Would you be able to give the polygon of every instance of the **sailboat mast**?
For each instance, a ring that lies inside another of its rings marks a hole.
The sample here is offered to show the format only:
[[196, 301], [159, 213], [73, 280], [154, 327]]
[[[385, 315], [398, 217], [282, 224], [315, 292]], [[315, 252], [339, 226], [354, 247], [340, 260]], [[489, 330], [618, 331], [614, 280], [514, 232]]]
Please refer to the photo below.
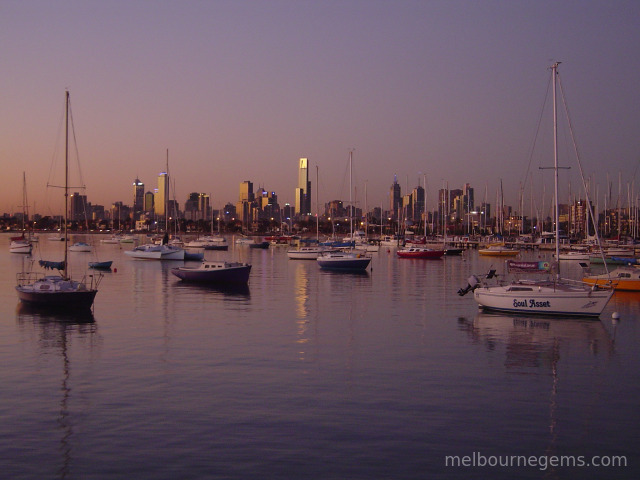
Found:
[[[560, 62], [558, 62], [551, 66], [553, 78], [553, 128], [554, 150], [554, 184], [555, 206], [555, 234], [556, 238], [555, 245], [555, 254], [556, 262], [559, 262], [559, 244], [560, 238], [559, 215], [558, 177], [558, 149], [557, 126], [557, 69]], [[560, 274], [558, 267], [556, 274], [559, 279]]]
[[318, 191], [319, 176], [318, 169], [318, 165], [316, 165], [316, 239], [319, 243], [319, 210]]
[[349, 149], [349, 159], [350, 181], [349, 200], [350, 210], [349, 208], [350, 216], [350, 233], [351, 241], [353, 241], [353, 215], [352, 192], [352, 157], [353, 149]]
[[67, 266], [68, 260], [68, 181], [69, 169], [68, 165], [69, 135], [69, 105], [70, 101], [69, 96], [69, 92], [67, 89], [65, 103], [66, 103], [65, 114], [65, 184], [64, 191], [65, 205], [64, 220], [65, 218], [64, 227], [64, 264], [63, 275], [66, 280], [68, 277], [68, 270]]

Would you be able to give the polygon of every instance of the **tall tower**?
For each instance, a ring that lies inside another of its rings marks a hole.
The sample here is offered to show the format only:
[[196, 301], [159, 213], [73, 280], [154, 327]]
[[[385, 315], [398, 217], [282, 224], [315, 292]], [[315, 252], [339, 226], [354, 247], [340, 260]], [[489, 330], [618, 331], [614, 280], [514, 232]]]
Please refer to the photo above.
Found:
[[154, 200], [155, 208], [156, 215], [160, 216], [164, 216], [166, 212], [166, 204], [169, 198], [169, 176], [167, 172], [161, 172], [158, 177], [158, 191]]
[[298, 183], [295, 192], [295, 215], [311, 215], [311, 185], [308, 174], [308, 158], [300, 158], [299, 162]]
[[390, 189], [390, 206], [390, 213], [392, 218], [399, 218], [400, 214], [400, 210], [402, 207], [402, 203], [401, 188], [397, 181], [397, 177], [398, 176], [394, 175], [394, 182]]
[[140, 216], [144, 210], [144, 184], [136, 177], [133, 184], [134, 190], [133, 213], [133, 220], [139, 220]]

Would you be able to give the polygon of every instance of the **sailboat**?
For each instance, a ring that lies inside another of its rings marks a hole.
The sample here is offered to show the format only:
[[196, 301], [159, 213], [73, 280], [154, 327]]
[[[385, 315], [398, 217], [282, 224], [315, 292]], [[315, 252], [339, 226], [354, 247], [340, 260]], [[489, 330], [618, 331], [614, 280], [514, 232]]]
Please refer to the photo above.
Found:
[[[335, 270], [366, 270], [371, 260], [371, 257], [361, 252], [357, 252], [352, 249], [346, 250], [330, 250], [320, 253], [316, 259], [319, 266], [324, 269]], [[350, 198], [349, 214], [350, 220], [350, 238], [353, 238], [353, 209], [351, 196], [352, 188], [352, 150], [350, 150], [349, 155], [350, 183], [350, 190], [349, 194]]]
[[16, 288], [19, 299], [23, 303], [54, 310], [69, 311], [85, 311], [91, 309], [98, 290], [98, 286], [102, 278], [102, 274], [86, 275], [80, 281], [71, 279], [68, 269], [68, 237], [67, 224], [69, 188], [68, 182], [69, 178], [69, 126], [70, 104], [69, 92], [65, 91], [65, 184], [64, 188], [65, 206], [64, 241], [64, 262], [50, 262], [40, 261], [41, 265], [46, 268], [55, 268], [61, 271], [56, 275], [46, 275], [33, 272], [21, 272], [17, 274], [17, 283]]
[[[168, 184], [164, 195], [165, 201], [165, 233], [160, 244], [149, 243], [140, 245], [124, 252], [127, 255], [135, 259], [156, 260], [185, 260], [185, 250], [181, 247], [169, 244], [169, 233], [168, 198]], [[169, 155], [167, 149], [167, 174], [168, 172], [168, 159]]]
[[[601, 314], [613, 294], [613, 289], [587, 285], [581, 282], [562, 279], [559, 274], [559, 236], [558, 175], [557, 103], [556, 98], [557, 70], [559, 63], [555, 63], [551, 68], [553, 84], [554, 174], [555, 190], [555, 251], [555, 278], [541, 280], [532, 278], [517, 278], [513, 281], [488, 284], [474, 276], [470, 277], [467, 288], [459, 290], [458, 294], [463, 295], [469, 291], [474, 291], [474, 299], [483, 310], [529, 314], [537, 314], [596, 317]], [[509, 261], [516, 271], [529, 273], [549, 273], [550, 269], [545, 262], [521, 262]], [[485, 278], [497, 278], [493, 269]]]
[[22, 235], [18, 237], [12, 237], [11, 240], [9, 249], [10, 253], [15, 253], [30, 254], [33, 247], [28, 229], [27, 230], [27, 236], [25, 236], [25, 223], [28, 219], [26, 187], [26, 177], [23, 171], [23, 204], [22, 227]]

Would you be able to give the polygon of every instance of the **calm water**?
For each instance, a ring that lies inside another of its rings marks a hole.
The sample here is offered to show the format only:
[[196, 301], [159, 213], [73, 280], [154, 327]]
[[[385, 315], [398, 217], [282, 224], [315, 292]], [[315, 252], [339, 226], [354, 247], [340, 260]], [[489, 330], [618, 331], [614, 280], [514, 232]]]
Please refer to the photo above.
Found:
[[[232, 246], [229, 252], [207, 252], [207, 258], [233, 258], [254, 264], [248, 290], [224, 291], [181, 284], [168, 270], [181, 262], [137, 262], [125, 256], [119, 245], [97, 245], [97, 254], [71, 253], [71, 262], [80, 273], [89, 260], [114, 260], [115, 271], [106, 274], [95, 302], [94, 323], [82, 323], [20, 310], [14, 289], [15, 273], [21, 269], [23, 256], [8, 253], [8, 236], [0, 236], [0, 408], [2, 477], [14, 479], [368, 479], [491, 478], [640, 478], [638, 447], [640, 440], [640, 294], [615, 295], [599, 321], [524, 318], [479, 314], [471, 296], [460, 298], [456, 293], [471, 273], [481, 273], [501, 260], [479, 258], [476, 253], [435, 261], [401, 260], [385, 249], [374, 255], [371, 272], [361, 275], [321, 272], [315, 262], [288, 260], [285, 247], [261, 251]], [[446, 466], [446, 456], [529, 456], [626, 456], [627, 468], [526, 466]], [[42, 239], [32, 258], [61, 260], [62, 243]], [[619, 324], [610, 320], [614, 310], [622, 314]]]

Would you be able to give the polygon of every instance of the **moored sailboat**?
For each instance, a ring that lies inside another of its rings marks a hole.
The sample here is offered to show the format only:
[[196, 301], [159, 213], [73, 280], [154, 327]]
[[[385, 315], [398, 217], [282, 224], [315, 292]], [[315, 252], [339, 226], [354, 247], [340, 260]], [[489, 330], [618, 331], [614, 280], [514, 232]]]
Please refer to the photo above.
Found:
[[[549, 278], [540, 280], [535, 278], [517, 278], [506, 282], [488, 283], [472, 276], [466, 289], [458, 290], [461, 296], [473, 290], [474, 299], [482, 310], [530, 314], [581, 316], [600, 316], [614, 292], [612, 288], [603, 288], [561, 278], [559, 272], [559, 239], [558, 170], [557, 113], [556, 88], [558, 62], [551, 67], [553, 86], [554, 174], [555, 196], [555, 273], [549, 268], [541, 268], [537, 265], [525, 265], [512, 263], [520, 272], [556, 274]], [[492, 279], [497, 280], [494, 270], [484, 280]]]
[[45, 275], [33, 272], [21, 272], [17, 274], [17, 282], [16, 289], [19, 298], [22, 303], [54, 310], [69, 311], [81, 311], [91, 309], [98, 290], [98, 286], [102, 278], [102, 274], [86, 275], [80, 280], [71, 279], [68, 269], [68, 242], [67, 219], [68, 210], [69, 134], [69, 119], [70, 103], [69, 92], [66, 90], [65, 109], [65, 184], [64, 188], [65, 204], [64, 245], [64, 262], [40, 262], [46, 267], [54, 267], [60, 270], [60, 275]]
[[[320, 253], [316, 260], [319, 266], [324, 269], [335, 270], [366, 270], [371, 261], [371, 257], [364, 253], [354, 251], [353, 248], [347, 250], [329, 250]], [[352, 176], [352, 149], [349, 153], [350, 185], [350, 209], [349, 213], [350, 223], [350, 235], [353, 239], [353, 217], [352, 212], [353, 208], [351, 204]]]

